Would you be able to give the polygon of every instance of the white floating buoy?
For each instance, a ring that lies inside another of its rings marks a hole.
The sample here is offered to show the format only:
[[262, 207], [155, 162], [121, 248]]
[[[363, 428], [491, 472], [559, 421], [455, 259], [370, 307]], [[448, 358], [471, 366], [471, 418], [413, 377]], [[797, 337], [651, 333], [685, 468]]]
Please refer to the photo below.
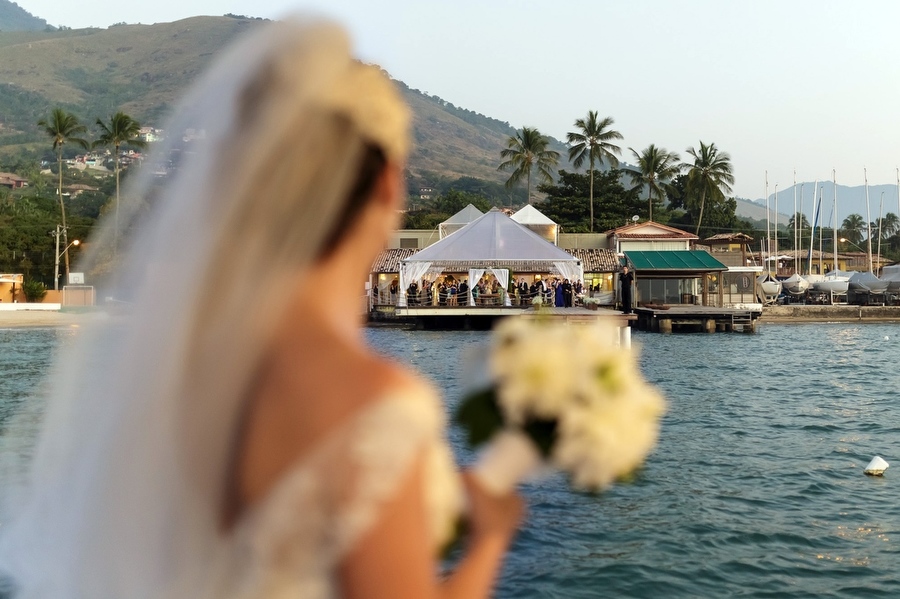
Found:
[[882, 476], [889, 465], [884, 459], [879, 456], [875, 456], [866, 467], [864, 471], [865, 474], [875, 476]]
[[888, 341], [889, 340], [889, 336], [885, 336], [884, 339], [886, 341]]

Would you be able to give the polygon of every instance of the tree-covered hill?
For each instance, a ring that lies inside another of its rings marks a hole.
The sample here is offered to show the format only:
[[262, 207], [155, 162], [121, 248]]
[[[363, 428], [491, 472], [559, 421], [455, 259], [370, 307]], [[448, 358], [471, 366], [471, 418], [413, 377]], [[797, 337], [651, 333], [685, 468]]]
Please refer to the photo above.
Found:
[[0, 0], [0, 31], [6, 32], [19, 31], [42, 31], [48, 28], [49, 26], [46, 20], [34, 16], [10, 0]]
[[[236, 36], [256, 26], [260, 21], [231, 15], [224, 17], [196, 17], [175, 22], [150, 25], [119, 25], [104, 29], [22, 32], [0, 32], [0, 158], [18, 150], [23, 143], [32, 150], [45, 140], [35, 123], [57, 105], [75, 114], [86, 124], [121, 109], [143, 124], [161, 127], [173, 103], [208, 65], [214, 56]], [[414, 112], [414, 151], [409, 166], [415, 182], [433, 186], [442, 180], [473, 177], [497, 183], [505, 182], [508, 173], [497, 172], [500, 152], [515, 129], [511, 124], [456, 106], [445, 100], [398, 83]], [[553, 147], [563, 155], [562, 168], [567, 168], [563, 144], [553, 139]]]

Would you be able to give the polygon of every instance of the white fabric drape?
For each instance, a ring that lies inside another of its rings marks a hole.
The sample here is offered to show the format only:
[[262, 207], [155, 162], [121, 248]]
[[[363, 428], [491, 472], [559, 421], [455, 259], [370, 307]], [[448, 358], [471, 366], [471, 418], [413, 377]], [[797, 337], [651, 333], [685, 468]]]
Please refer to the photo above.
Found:
[[509, 275], [509, 269], [489, 268], [488, 271], [496, 277], [500, 285], [501, 291], [503, 298], [503, 306], [510, 306], [511, 303], [508, 291]]
[[583, 267], [580, 262], [569, 262], [557, 261], [552, 263], [561, 276], [568, 278], [570, 282], [574, 284], [575, 281], [580, 280], [583, 282]]
[[382, 279], [376, 275], [375, 284], [377, 290], [376, 301], [379, 304], [386, 304], [389, 300], [389, 289], [391, 281], [386, 278]]
[[468, 272], [469, 277], [468, 286], [468, 306], [474, 306], [475, 304], [474, 298], [472, 291], [474, 287], [482, 276], [486, 272], [485, 269], [470, 269]]
[[431, 262], [402, 262], [399, 275], [399, 290], [398, 307], [407, 307], [407, 295], [406, 297], [407, 288], [411, 282], [420, 280], [429, 270], [431, 266]]

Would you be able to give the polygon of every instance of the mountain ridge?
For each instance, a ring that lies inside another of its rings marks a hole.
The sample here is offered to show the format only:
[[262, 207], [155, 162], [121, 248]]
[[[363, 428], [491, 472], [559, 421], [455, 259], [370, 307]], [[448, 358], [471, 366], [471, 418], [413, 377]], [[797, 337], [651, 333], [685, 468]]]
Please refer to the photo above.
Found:
[[16, 3], [9, 0], [0, 0], [0, 31], [8, 32], [13, 31], [42, 31], [46, 29], [53, 29], [46, 20], [34, 16]]

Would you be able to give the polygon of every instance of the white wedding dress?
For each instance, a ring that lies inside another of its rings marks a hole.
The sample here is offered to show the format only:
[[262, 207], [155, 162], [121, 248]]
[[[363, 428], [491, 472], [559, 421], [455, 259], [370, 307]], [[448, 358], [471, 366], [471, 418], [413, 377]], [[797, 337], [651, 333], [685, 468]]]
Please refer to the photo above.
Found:
[[221, 530], [222, 502], [233, 465], [229, 454], [273, 337], [293, 308], [291, 287], [318, 261], [345, 209], [367, 152], [379, 147], [390, 164], [403, 165], [408, 154], [410, 113], [396, 87], [377, 69], [354, 60], [349, 39], [340, 26], [310, 18], [261, 25], [224, 53], [181, 102], [166, 130], [173, 133], [154, 147], [152, 163], [132, 174], [126, 201], [92, 234], [91, 251], [79, 268], [106, 275], [103, 294], [115, 299], [111, 318], [82, 329], [75, 343], [61, 349], [49, 382], [41, 435], [21, 490], [5, 484], [0, 495], [9, 495], [10, 515], [0, 526], [0, 571], [16, 580], [20, 599], [134, 599], [325, 598], [337, 596], [336, 568], [378, 519], [419, 455], [428, 465], [424, 492], [436, 548], [451, 536], [461, 504], [461, 490], [444, 437], [444, 411], [436, 393], [398, 389], [373, 402], [333, 432], [285, 475], [266, 499], [248, 509], [228, 533]]
[[418, 456], [424, 457], [426, 484], [422, 490], [430, 517], [431, 531], [436, 550], [451, 537], [460, 508], [461, 488], [444, 435], [443, 409], [436, 395], [422, 397], [399, 391], [372, 404], [335, 431], [311, 454], [302, 459], [274, 488], [266, 499], [245, 513], [229, 537], [223, 540], [223, 552], [212, 578], [209, 597], [253, 599], [313, 599], [337, 597], [335, 571], [340, 562], [378, 519], [382, 506], [391, 499]]

